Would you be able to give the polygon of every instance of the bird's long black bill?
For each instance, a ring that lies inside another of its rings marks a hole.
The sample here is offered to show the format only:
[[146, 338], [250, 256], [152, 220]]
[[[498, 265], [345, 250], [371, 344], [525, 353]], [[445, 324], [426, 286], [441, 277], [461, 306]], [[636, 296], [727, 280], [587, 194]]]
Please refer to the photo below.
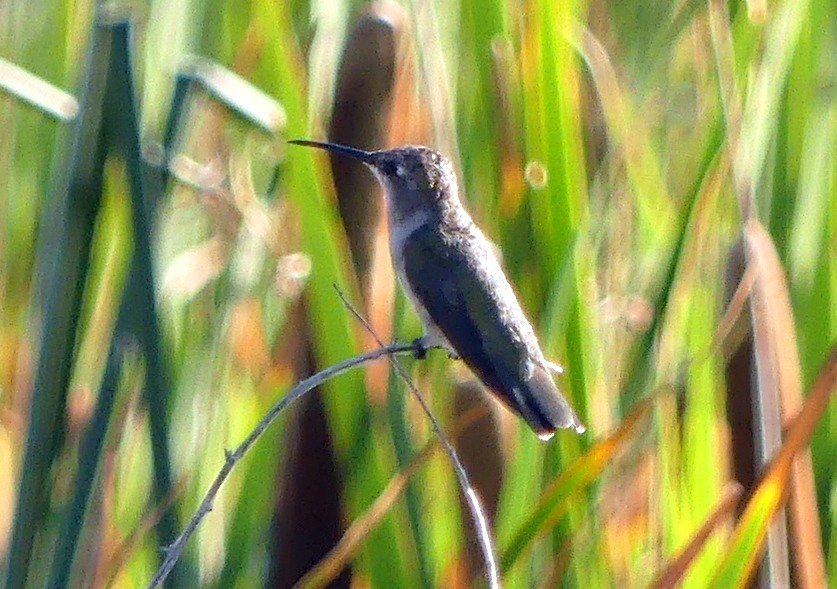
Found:
[[347, 157], [369, 163], [372, 153], [364, 150], [338, 144], [307, 140], [295, 139], [288, 142], [289, 143], [297, 145], [312, 147], [343, 155]]

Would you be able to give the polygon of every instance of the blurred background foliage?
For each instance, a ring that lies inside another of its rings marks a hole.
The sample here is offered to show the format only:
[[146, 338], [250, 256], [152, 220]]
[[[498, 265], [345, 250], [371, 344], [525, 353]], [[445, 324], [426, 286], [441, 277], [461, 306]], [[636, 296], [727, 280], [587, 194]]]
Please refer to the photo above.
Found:
[[[6, 587], [146, 587], [166, 546], [191, 516], [225, 456], [295, 381], [375, 344], [338, 299], [335, 284], [362, 310], [383, 340], [416, 338], [420, 325], [394, 283], [378, 189], [365, 169], [284, 143], [287, 138], [323, 138], [371, 149], [410, 143], [430, 144], [454, 159], [467, 207], [494, 242], [549, 355], [566, 366], [559, 383], [589, 427], [585, 435], [562, 431], [548, 445], [485, 396], [466, 369], [437, 352], [408, 367], [452, 437], [491, 518], [506, 587], [837, 586], [837, 408], [829, 402], [837, 372], [837, 129], [837, 4], [832, 0], [731, 1], [485, 0], [386, 2], [277, 0], [136, 2], [101, 10], [91, 1], [0, 2], [0, 353], [0, 567]], [[405, 386], [381, 363], [335, 380], [282, 417], [234, 472], [167, 584], [187, 587], [437, 587], [479, 586], [485, 568], [449, 464]]]

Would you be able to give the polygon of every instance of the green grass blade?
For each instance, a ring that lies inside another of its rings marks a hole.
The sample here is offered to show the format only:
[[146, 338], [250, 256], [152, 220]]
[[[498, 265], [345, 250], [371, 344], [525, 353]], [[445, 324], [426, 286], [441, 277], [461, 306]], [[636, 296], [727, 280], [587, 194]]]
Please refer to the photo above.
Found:
[[58, 208], [58, 213], [49, 214], [48, 219], [58, 224], [44, 235], [52, 236], [52, 252], [61, 252], [61, 259], [44, 260], [44, 294], [42, 334], [25, 451], [23, 459], [14, 524], [7, 562], [6, 588], [17, 589], [25, 586], [35, 533], [40, 527], [50, 486], [48, 471], [61, 442], [61, 426], [73, 359], [73, 349], [81, 308], [83, 287], [87, 278], [93, 233], [101, 195], [104, 164], [104, 143], [101, 131], [102, 105], [105, 93], [112, 36], [111, 31], [96, 29], [94, 33], [84, 80], [79, 114], [75, 122], [70, 142], [70, 155], [67, 171], [54, 191], [49, 206]]
[[631, 438], [635, 436], [639, 427], [647, 425], [651, 406], [650, 402], [646, 401], [632, 412], [614, 433], [594, 444], [588, 451], [566, 466], [559, 476], [544, 490], [535, 509], [523, 522], [505, 545], [501, 547], [501, 570], [505, 573], [514, 567], [532, 543], [550, 531], [571, 507], [573, 497], [599, 478], [616, 454], [624, 451]]
[[[312, 330], [315, 353], [320, 365], [327, 366], [356, 353], [355, 334], [350, 325], [351, 315], [344, 310], [334, 290], [335, 284], [354, 301], [357, 289], [350, 277], [348, 249], [322, 169], [315, 164], [315, 157], [323, 165], [325, 158], [308, 150], [289, 150], [284, 184], [290, 199], [299, 215], [303, 250], [311, 257], [313, 269], [306, 292], [307, 308]], [[365, 396], [362, 375], [350, 374], [325, 387], [324, 403], [337, 455], [346, 476], [347, 510], [350, 515], [362, 512], [384, 488], [393, 467], [384, 468], [383, 452], [371, 438], [372, 415]], [[308, 136], [299, 57], [292, 49], [296, 41], [290, 29], [290, 17], [283, 4], [257, 3], [254, 7], [254, 22], [265, 43], [264, 86], [280, 99], [288, 114], [288, 134], [293, 137]], [[399, 552], [392, 548], [401, 544], [392, 519], [371, 535], [361, 561], [376, 586], [405, 586], [405, 572]]]
[[119, 379], [122, 360], [119, 343], [115, 340], [106, 364], [106, 369], [93, 416], [88, 425], [79, 452], [79, 465], [74, 485], [75, 492], [71, 503], [64, 518], [64, 523], [56, 541], [50, 576], [46, 586], [52, 589], [68, 587], [72, 577], [73, 565], [93, 488], [97, 478], [97, 473], [119, 385]]
[[[161, 189], [156, 173], [148, 169], [142, 159], [139, 137], [138, 111], [134, 88], [131, 40], [131, 21], [117, 16], [113, 21], [105, 20], [101, 26], [113, 30], [113, 42], [109, 75], [104, 107], [105, 133], [110, 146], [125, 159], [131, 192], [134, 245], [134, 253], [126, 295], [126, 322], [137, 337], [145, 355], [146, 367], [145, 396], [148, 410], [154, 471], [154, 494], [157, 505], [169, 504], [162, 514], [157, 525], [160, 544], [167, 547], [179, 533], [175, 507], [171, 502], [174, 492], [173, 475], [170, 454], [170, 433], [168, 420], [169, 388], [158, 317], [151, 246], [152, 232], [149, 215], [149, 203], [159, 202], [159, 196], [149, 194], [152, 189]], [[181, 576], [184, 564], [173, 571], [168, 582], [173, 587], [181, 586], [185, 581]]]

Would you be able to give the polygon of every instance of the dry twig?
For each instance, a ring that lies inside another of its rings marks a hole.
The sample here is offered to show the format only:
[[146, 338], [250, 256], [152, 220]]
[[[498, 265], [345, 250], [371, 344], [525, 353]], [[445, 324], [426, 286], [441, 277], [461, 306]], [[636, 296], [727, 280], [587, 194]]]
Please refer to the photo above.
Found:
[[323, 370], [300, 382], [281, 399], [275, 403], [247, 437], [234, 451], [225, 450], [226, 459], [204, 497], [197, 511], [181, 534], [166, 550], [166, 556], [149, 585], [149, 589], [159, 588], [179, 559], [187, 543], [204, 517], [212, 510], [213, 503], [221, 487], [234, 467], [245, 455], [279, 414], [309, 391], [344, 372], [383, 357], [406, 353], [415, 353], [419, 350], [415, 344], [391, 344], [363, 354], [350, 358]]

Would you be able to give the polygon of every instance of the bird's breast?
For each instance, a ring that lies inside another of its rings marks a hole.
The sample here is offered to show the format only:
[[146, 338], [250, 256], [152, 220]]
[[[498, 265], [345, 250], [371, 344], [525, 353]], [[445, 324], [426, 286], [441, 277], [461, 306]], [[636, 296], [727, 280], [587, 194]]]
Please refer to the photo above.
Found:
[[416, 230], [431, 222], [428, 214], [423, 212], [417, 211], [404, 218], [396, 218], [392, 215], [389, 216], [389, 233], [390, 249], [394, 266], [399, 277], [403, 281], [404, 277], [403, 272], [403, 249], [405, 244], [410, 237]]

